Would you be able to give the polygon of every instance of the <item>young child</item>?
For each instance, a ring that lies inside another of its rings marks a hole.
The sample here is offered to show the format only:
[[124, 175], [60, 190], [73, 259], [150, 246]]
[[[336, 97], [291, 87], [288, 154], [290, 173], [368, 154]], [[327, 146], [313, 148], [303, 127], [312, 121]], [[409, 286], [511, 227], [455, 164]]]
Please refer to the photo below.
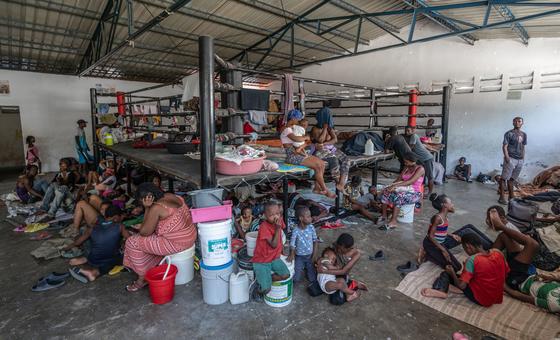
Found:
[[253, 220], [252, 209], [250, 206], [246, 206], [241, 209], [241, 213], [239, 217], [235, 220], [235, 227], [240, 238], [245, 239], [245, 234], [250, 231]]
[[115, 206], [109, 205], [104, 212], [104, 218], [99, 218], [95, 226], [86, 228], [85, 232], [71, 245], [67, 248], [77, 247], [81, 245], [88, 239], [91, 241], [91, 250], [87, 257], [80, 257], [72, 259], [69, 264], [72, 266], [69, 271], [72, 276], [79, 281], [86, 283], [93, 281], [100, 276], [106, 274], [116, 265], [122, 264], [122, 256], [120, 252], [122, 238], [126, 239], [129, 235], [121, 221], [122, 221], [122, 210]]
[[273, 281], [281, 281], [289, 278], [290, 273], [286, 265], [280, 258], [283, 249], [282, 238], [283, 229], [285, 228], [277, 201], [270, 201], [265, 204], [264, 211], [264, 216], [265, 220], [260, 224], [254, 255], [252, 259], [253, 265], [253, 269], [258, 287], [254, 284], [251, 295], [254, 300], [261, 301], [263, 295], [269, 293]]
[[307, 271], [307, 278], [310, 283], [317, 281], [317, 274], [314, 265], [314, 258], [317, 253], [318, 243], [318, 238], [312, 223], [311, 213], [309, 207], [299, 207], [296, 211], [296, 217], [299, 221], [298, 226], [292, 232], [290, 244], [291, 252], [287, 260], [291, 262], [295, 259], [295, 265], [294, 282], [300, 282], [303, 278], [304, 271]]
[[360, 294], [358, 290], [353, 290], [348, 287], [345, 278], [341, 276], [337, 278], [335, 275], [326, 273], [330, 271], [338, 270], [342, 269], [337, 264], [337, 257], [334, 249], [330, 247], [326, 247], [316, 265], [326, 272], [318, 273], [317, 278], [321, 289], [326, 295], [331, 295], [337, 292], [335, 291], [340, 291], [345, 294], [347, 303], [359, 298]]
[[161, 190], [165, 192], [162, 187], [162, 179], [160, 175], [158, 174], [156, 174], [152, 177], [151, 182], [157, 187]]
[[26, 165], [28, 166], [33, 165], [37, 165], [39, 173], [41, 173], [41, 161], [39, 157], [39, 152], [35, 144], [35, 137], [30, 135], [31, 136], [27, 136], [26, 141], [27, 146], [26, 159]]
[[[363, 189], [362, 185], [362, 180], [360, 176], [353, 176], [350, 182], [345, 185], [344, 190], [344, 208], [350, 210], [358, 211], [361, 215], [375, 222], [377, 221], [377, 218], [370, 212], [367, 210], [371, 203], [363, 204], [361, 198], [366, 196]], [[368, 195], [371, 194], [371, 187], [370, 192]]]
[[[449, 293], [463, 294], [471, 301], [481, 306], [488, 307], [494, 304], [500, 304], [503, 300], [504, 285], [506, 280], [506, 276], [510, 269], [502, 253], [496, 249], [484, 250], [479, 236], [474, 233], [467, 233], [462, 238], [461, 243], [465, 252], [469, 255], [465, 263], [465, 267], [460, 276], [457, 276], [454, 268], [450, 265], [445, 266], [445, 270], [451, 278], [451, 282], [449, 286]], [[422, 296], [440, 298], [445, 299], [450, 294], [431, 288], [423, 288], [421, 291]]]
[[460, 242], [460, 237], [452, 234], [448, 236], [448, 214], [454, 213], [454, 206], [450, 198], [445, 195], [438, 195], [434, 193], [429, 197], [432, 202], [432, 206], [439, 212], [432, 217], [430, 226], [427, 234], [423, 242], [423, 247], [426, 254], [426, 259], [443, 268], [451, 264], [457, 273], [461, 268], [461, 263], [449, 251], [453, 240]]
[[[308, 126], [308, 122], [307, 119], [304, 119], [300, 120], [298, 125], [294, 125], [292, 128], [293, 132], [295, 136], [299, 136], [301, 137], [306, 135], [306, 130]], [[301, 154], [299, 155], [307, 156], [307, 152], [305, 150], [306, 142], [293, 142], [293, 145], [295, 149], [296, 153]]]
[[454, 171], [454, 175], [450, 177], [463, 181], [470, 183], [472, 182], [471, 175], [471, 166], [470, 164], [466, 164], [466, 158], [464, 157], [460, 157], [459, 162], [459, 164], [455, 167]]

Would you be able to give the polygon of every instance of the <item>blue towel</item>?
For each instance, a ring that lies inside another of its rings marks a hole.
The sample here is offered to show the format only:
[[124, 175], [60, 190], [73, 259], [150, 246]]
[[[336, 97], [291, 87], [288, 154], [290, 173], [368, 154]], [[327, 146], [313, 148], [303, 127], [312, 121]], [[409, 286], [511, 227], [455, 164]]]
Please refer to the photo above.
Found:
[[323, 107], [323, 108], [318, 111], [317, 111], [316, 115], [317, 127], [321, 127], [322, 128], [324, 124], [328, 124], [329, 128], [334, 128], [334, 122], [332, 117], [330, 108], [326, 107]]

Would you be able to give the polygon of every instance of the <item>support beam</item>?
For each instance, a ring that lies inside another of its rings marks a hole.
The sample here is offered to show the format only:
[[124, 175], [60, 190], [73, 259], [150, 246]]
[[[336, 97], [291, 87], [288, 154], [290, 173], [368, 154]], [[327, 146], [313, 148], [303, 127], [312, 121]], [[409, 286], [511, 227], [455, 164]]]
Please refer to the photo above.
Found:
[[149, 30], [163, 21], [180, 8], [192, 1], [190, 0], [177, 0], [169, 7], [139, 28], [130, 36], [125, 40], [105, 51], [102, 55], [99, 50], [95, 50], [94, 44], [99, 41], [101, 41], [102, 35], [101, 30], [97, 40], [95, 33], [90, 45], [91, 47], [91, 52], [89, 46], [78, 71], [78, 76], [83, 76], [88, 74], [92, 70], [106, 61], [129, 44], [130, 41], [133, 41]]
[[[389, 32], [396, 33], [400, 33], [400, 28], [386, 21], [379, 18], [367, 18], [366, 20], [389, 33]], [[344, 0], [331, 0], [330, 4], [347, 11], [354, 14], [363, 14], [367, 12]]]
[[[424, 16], [437, 24], [453, 32], [458, 32], [461, 28], [453, 22], [441, 16], [438, 11], [431, 11], [427, 12], [421, 12]], [[423, 0], [400, 0], [415, 9], [420, 8], [427, 8], [430, 6]], [[459, 37], [472, 46], [477, 39], [477, 38], [469, 34], [464, 35], [460, 35]], [[415, 24], [415, 20], [413, 20], [413, 24]], [[413, 14], [416, 15], [416, 10]], [[413, 32], [413, 30], [410, 31]]]
[[200, 118], [201, 152], [201, 188], [212, 188], [216, 186], [216, 175], [214, 163], [215, 153], [215, 125], [214, 102], [214, 89], [213, 85], [214, 73], [214, 56], [213, 39], [208, 36], [201, 36], [199, 39], [199, 77], [200, 99]]
[[[522, 17], [518, 17], [514, 19], [505, 21], [492, 23], [485, 26], [474, 27], [458, 31], [435, 35], [414, 40], [409, 43], [410, 44], [427, 42], [475, 32], [482, 30], [506, 26], [509, 26], [517, 22], [522, 22], [560, 14], [560, 9], [555, 9]], [[349, 55], [341, 56], [337, 56], [326, 58], [312, 62], [294, 65], [295, 68], [303, 67], [309, 65], [329, 61], [336, 60], [352, 56], [362, 55], [390, 49], [408, 45], [405, 43], [398, 43], [400, 44], [395, 44], [357, 52]]]
[[[524, 45], [528, 45], [529, 37], [528, 33], [521, 23], [517, 22], [510, 27], [516, 34]], [[509, 20], [516, 19], [513, 13], [507, 6], [502, 4], [503, 5], [493, 5], [493, 6], [503, 19]]]
[[255, 43], [243, 51], [237, 54], [229, 59], [230, 61], [238, 59], [239, 57], [246, 56], [248, 52], [254, 49], [259, 47], [263, 43], [269, 41], [269, 40], [282, 32], [287, 28], [299, 22], [308, 15], [327, 4], [330, 0], [323, 0], [318, 3], [307, 10], [299, 16], [284, 25], [272, 33], [259, 40]]

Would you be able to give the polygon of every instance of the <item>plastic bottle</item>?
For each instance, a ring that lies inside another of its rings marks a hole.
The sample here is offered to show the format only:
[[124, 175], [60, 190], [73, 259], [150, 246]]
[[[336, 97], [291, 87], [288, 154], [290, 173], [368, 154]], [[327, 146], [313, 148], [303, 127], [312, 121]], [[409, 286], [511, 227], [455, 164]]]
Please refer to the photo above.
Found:
[[434, 137], [433, 139], [433, 143], [440, 144], [441, 142], [442, 136], [440, 132], [437, 132]]
[[104, 136], [104, 144], [108, 146], [113, 146], [114, 144], [113, 136], [110, 132], [106, 132]]
[[365, 145], [365, 155], [372, 156], [374, 153], [374, 145], [371, 139], [368, 139], [368, 140]]

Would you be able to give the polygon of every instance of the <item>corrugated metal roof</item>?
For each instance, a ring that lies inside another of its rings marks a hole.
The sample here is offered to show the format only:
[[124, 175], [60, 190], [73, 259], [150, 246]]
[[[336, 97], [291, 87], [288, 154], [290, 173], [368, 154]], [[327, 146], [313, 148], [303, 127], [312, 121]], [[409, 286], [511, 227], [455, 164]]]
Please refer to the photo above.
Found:
[[[248, 51], [243, 60], [253, 66], [259, 63], [262, 69], [289, 68], [293, 48], [294, 64], [304, 64], [335, 56], [342, 56], [354, 51], [359, 20], [340, 20], [300, 23], [293, 27], [295, 40], [292, 48], [291, 29], [287, 29], [281, 39], [277, 42], [280, 33], [267, 40], [270, 35], [321, 2], [317, 0], [194, 0], [179, 10], [93, 69], [88, 74], [97, 76], [154, 81], [174, 80], [190, 72], [198, 63], [198, 36], [209, 35], [215, 37], [215, 52], [226, 60]], [[122, 1], [116, 26], [113, 46], [127, 40], [128, 34], [126, 0], [1, 0], [0, 5], [0, 68], [71, 74], [76, 74], [106, 5], [112, 1]], [[466, 3], [460, 0], [411, 1], [407, 0], [332, 0], [301, 19], [315, 19], [399, 10], [425, 5], [434, 6]], [[359, 43], [363, 44], [389, 33], [396, 34], [404, 27], [400, 35], [405, 37], [412, 19], [411, 12], [397, 15], [362, 18]], [[133, 0], [133, 30], [138, 29], [172, 4], [174, 0]], [[471, 7], [438, 11], [450, 19], [457, 28], [463, 29], [482, 24], [486, 14], [486, 7]], [[560, 16], [556, 15], [520, 23], [529, 37], [560, 37]], [[499, 27], [470, 33], [476, 39], [520, 39], [519, 27]], [[510, 5], [508, 9], [511, 15], [518, 18], [557, 8], [544, 6], [536, 7]], [[488, 19], [489, 23], [501, 22], [505, 18], [493, 7]], [[559, 1], [543, 0], [538, 2], [558, 5]], [[263, 38], [264, 42], [255, 48], [250, 47]], [[418, 20], [427, 20], [425, 15], [417, 15]], [[273, 43], [274, 49], [266, 51]]]

